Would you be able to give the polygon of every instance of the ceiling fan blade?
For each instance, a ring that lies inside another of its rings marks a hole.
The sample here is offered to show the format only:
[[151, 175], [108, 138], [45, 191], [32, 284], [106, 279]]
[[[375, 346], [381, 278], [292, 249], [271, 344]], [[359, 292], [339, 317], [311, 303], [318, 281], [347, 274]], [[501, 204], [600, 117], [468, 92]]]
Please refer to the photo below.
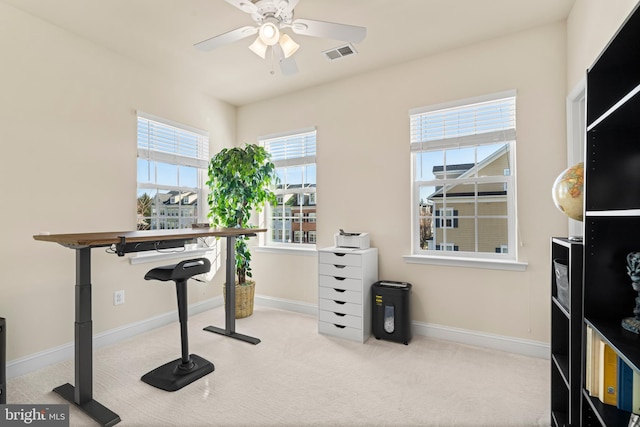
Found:
[[254, 3], [249, 0], [224, 0], [228, 3], [236, 7], [244, 12], [251, 14], [257, 12], [258, 8], [256, 7]]
[[360, 43], [366, 36], [366, 28], [364, 27], [328, 22], [306, 19], [297, 19], [292, 22], [291, 27], [294, 33], [304, 35], [316, 37], [327, 38], [354, 43]]
[[200, 50], [205, 51], [212, 50], [224, 45], [232, 43], [255, 34], [258, 32], [258, 27], [245, 26], [213, 37], [197, 43], [193, 46]]
[[298, 73], [297, 63], [293, 57], [285, 58], [284, 53], [280, 45], [276, 44], [277, 45], [272, 46], [273, 51], [275, 55], [279, 62], [281, 71], [284, 76], [290, 76]]

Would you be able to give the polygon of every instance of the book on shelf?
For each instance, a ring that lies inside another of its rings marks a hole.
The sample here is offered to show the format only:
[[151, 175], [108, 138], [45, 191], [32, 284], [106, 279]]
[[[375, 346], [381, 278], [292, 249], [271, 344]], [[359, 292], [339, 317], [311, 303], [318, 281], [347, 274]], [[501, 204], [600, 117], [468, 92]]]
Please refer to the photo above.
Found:
[[597, 398], [601, 400], [600, 389], [600, 374], [602, 345], [603, 343], [598, 333], [595, 332], [592, 327], [587, 325], [586, 336], [586, 364], [585, 389], [589, 392], [590, 396]]
[[636, 414], [640, 414], [640, 373], [634, 369], [633, 372], [633, 379], [632, 404], [632, 408], [631, 412]]
[[599, 373], [600, 389], [600, 400], [605, 404], [616, 406], [617, 404], [617, 367], [618, 355], [608, 344], [603, 341], [600, 342], [601, 354], [601, 365]]
[[626, 364], [624, 360], [618, 357], [617, 364], [617, 390], [618, 394], [617, 401], [617, 407], [622, 410], [632, 412], [633, 406], [633, 389], [634, 371], [630, 366]]
[[585, 379], [584, 386], [587, 391], [591, 394], [591, 390], [593, 389], [593, 366], [592, 368], [593, 358], [592, 352], [593, 344], [593, 339], [594, 331], [588, 324], [586, 327], [586, 346], [585, 369]]

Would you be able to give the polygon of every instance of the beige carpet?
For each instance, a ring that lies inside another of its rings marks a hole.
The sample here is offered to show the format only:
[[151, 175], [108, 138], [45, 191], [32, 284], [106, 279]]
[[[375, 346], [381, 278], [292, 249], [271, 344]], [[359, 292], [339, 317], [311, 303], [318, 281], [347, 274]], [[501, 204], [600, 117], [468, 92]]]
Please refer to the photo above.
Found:
[[[219, 308], [190, 317], [190, 351], [214, 362], [215, 372], [174, 393], [156, 389], [140, 381], [140, 376], [153, 368], [180, 356], [179, 329], [176, 323], [94, 352], [94, 398], [121, 416], [120, 426], [376, 426], [549, 426], [549, 361], [417, 336], [407, 345], [371, 338], [364, 344], [316, 334], [316, 317], [258, 306], [251, 317], [236, 321], [237, 332], [259, 337], [262, 342], [256, 346], [201, 330], [206, 325], [224, 326], [224, 309]], [[73, 361], [67, 361], [8, 381], [8, 403], [67, 403], [50, 389], [66, 382], [73, 383]], [[72, 405], [70, 412], [70, 426], [98, 425]]]

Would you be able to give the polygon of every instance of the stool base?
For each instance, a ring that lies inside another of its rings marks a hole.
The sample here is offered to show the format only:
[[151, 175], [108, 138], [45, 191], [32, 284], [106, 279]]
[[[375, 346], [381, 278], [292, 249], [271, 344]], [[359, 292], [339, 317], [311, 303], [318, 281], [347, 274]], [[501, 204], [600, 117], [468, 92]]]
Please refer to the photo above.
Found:
[[193, 367], [185, 371], [179, 367], [182, 362], [181, 358], [175, 360], [167, 363], [147, 373], [141, 377], [142, 381], [157, 388], [167, 391], [176, 391], [214, 371], [214, 365], [205, 359], [192, 353], [189, 357], [193, 363]]

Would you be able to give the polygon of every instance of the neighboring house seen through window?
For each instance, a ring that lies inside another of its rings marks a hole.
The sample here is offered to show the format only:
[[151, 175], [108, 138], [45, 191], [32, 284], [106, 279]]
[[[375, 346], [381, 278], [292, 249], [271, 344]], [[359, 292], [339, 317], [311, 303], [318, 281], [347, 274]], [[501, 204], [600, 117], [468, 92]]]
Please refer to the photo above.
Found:
[[192, 223], [201, 222], [205, 215], [200, 202], [206, 200], [203, 190], [209, 159], [209, 140], [206, 132], [143, 113], [138, 111], [137, 138], [137, 230], [154, 229], [174, 229], [190, 227]]
[[417, 255], [460, 256], [482, 258], [497, 258], [515, 260], [515, 250], [509, 250], [515, 246], [515, 186], [514, 161], [516, 116], [515, 105], [515, 91], [449, 104], [412, 110], [410, 114], [412, 163], [413, 167], [413, 253]]
[[276, 206], [269, 206], [265, 209], [267, 233], [266, 246], [281, 246], [300, 247], [304, 245], [316, 245], [316, 134], [315, 128], [301, 131], [258, 138], [271, 155], [279, 180], [275, 191], [278, 201]]

